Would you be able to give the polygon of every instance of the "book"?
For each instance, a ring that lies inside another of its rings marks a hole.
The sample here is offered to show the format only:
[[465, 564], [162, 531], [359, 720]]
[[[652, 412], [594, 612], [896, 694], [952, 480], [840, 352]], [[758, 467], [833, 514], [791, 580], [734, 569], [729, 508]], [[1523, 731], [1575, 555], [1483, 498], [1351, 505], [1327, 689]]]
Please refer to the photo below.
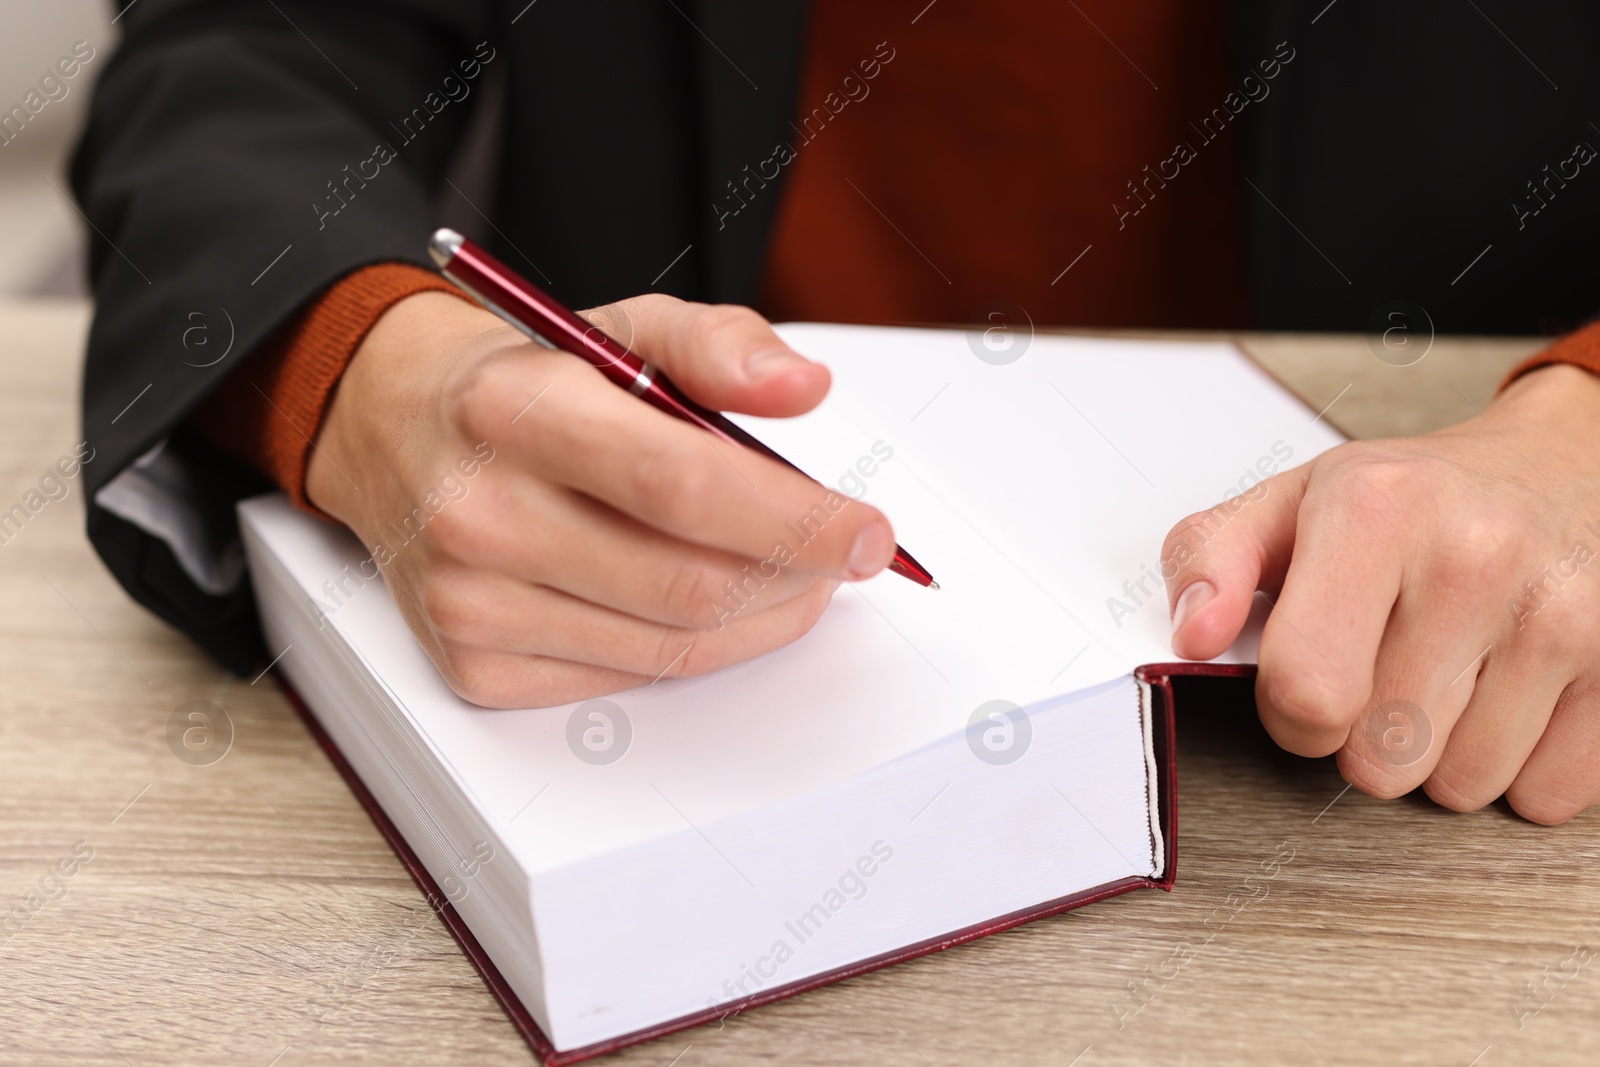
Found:
[[[1266, 605], [1227, 654], [1208, 664], [1173, 663], [1160, 555], [1164, 534], [1178, 519], [1232, 497], [1261, 495], [1263, 481], [1343, 439], [1233, 346], [1036, 336], [998, 354], [966, 331], [793, 324], [778, 327], [788, 344], [831, 367], [835, 386], [818, 410], [793, 420], [737, 420], [836, 494], [874, 503], [943, 588], [933, 592], [888, 574], [840, 589], [814, 630], [784, 649], [706, 676], [669, 679], [566, 707], [502, 711], [475, 707], [452, 693], [408, 630], [371, 561], [376, 548], [270, 494], [240, 503], [241, 528], [270, 653], [319, 738], [542, 1061], [565, 1064], [1136, 887], [1171, 887], [1175, 876], [1174, 674], [1248, 672]], [[709, 626], [744, 609], [776, 567], [842, 505], [825, 503], [776, 532], [774, 553], [707, 609]], [[391, 553], [427, 530], [420, 512], [414, 527], [397, 521]]]

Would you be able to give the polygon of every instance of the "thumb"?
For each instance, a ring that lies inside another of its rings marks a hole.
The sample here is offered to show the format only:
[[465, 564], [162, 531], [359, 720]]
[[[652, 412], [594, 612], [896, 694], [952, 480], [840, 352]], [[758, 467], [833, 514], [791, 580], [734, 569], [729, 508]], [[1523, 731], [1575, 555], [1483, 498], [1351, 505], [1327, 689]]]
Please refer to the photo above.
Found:
[[811, 410], [823, 399], [832, 381], [827, 368], [800, 355], [782, 341], [763, 317], [748, 307], [687, 302], [662, 294], [647, 294], [581, 313], [584, 317], [656, 367], [696, 401], [712, 409], [737, 411], [765, 417], [793, 416]]
[[1275, 597], [1283, 581], [1293, 549], [1297, 516], [1309, 474], [1309, 466], [1302, 466], [1257, 484], [1245, 493], [1182, 520], [1168, 534], [1162, 550], [1162, 573], [1166, 582], [1173, 623], [1172, 649], [1180, 657], [1201, 660], [1213, 658], [1226, 650], [1238, 636], [1250, 614], [1255, 592], [1260, 589]]

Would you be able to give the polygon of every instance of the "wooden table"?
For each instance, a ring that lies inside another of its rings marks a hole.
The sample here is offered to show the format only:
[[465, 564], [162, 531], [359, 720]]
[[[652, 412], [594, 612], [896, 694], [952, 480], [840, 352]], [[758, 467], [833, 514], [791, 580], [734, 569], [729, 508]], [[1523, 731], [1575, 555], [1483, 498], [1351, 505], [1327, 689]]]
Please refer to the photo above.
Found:
[[[512, 1064], [531, 1060], [524, 1045], [270, 679], [236, 680], [126, 598], [94, 558], [84, 537], [80, 484], [0, 548], [0, 909], [23, 908], [0, 933], [0, 1063], [301, 1065], [349, 1058], [381, 1063]], [[1418, 1064], [1593, 1063], [1600, 1059], [1600, 815], [1548, 830], [1522, 822], [1500, 804], [1466, 816], [1440, 810], [1420, 796], [1385, 803], [1346, 789], [1330, 760], [1305, 761], [1276, 751], [1245, 706], [1180, 722], [1181, 841], [1178, 891], [1136, 893], [618, 1054], [627, 1065], [784, 1064]], [[1537, 341], [1439, 340], [1421, 363], [1401, 368], [1379, 361], [1362, 337], [1248, 336], [1241, 343], [1342, 427], [1359, 435], [1422, 431], [1470, 416], [1505, 368]], [[88, 310], [79, 304], [0, 304], [0, 508], [10, 507], [77, 441], [74, 396]], [[236, 733], [228, 755], [208, 767], [180, 762], [166, 740], [173, 711], [197, 698], [223, 705]]]

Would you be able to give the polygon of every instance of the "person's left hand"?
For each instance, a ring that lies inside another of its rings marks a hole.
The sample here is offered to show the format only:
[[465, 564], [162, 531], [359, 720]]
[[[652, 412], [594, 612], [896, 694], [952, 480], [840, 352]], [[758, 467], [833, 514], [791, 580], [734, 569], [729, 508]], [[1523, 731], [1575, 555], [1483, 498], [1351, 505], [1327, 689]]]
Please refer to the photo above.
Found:
[[1188, 517], [1173, 528], [1162, 551], [1178, 655], [1201, 660], [1221, 654], [1240, 633], [1259, 589], [1273, 604], [1260, 643], [1256, 696], [1262, 723], [1282, 748], [1308, 757], [1336, 753], [1346, 780], [1376, 797], [1395, 797], [1421, 785], [1436, 802], [1455, 810], [1474, 810], [1505, 794], [1515, 811], [1536, 823], [1563, 823], [1600, 798], [1600, 377], [1558, 364], [1521, 376], [1478, 417], [1424, 437], [1348, 443], [1263, 483], [1248, 499]]

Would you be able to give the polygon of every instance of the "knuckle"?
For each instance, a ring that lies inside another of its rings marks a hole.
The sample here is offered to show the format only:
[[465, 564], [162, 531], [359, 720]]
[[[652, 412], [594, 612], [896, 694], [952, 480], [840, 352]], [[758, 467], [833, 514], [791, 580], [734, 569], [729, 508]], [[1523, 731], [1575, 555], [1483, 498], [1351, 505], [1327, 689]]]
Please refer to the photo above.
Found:
[[473, 513], [475, 509], [459, 505], [450, 505], [431, 513], [427, 507], [414, 508], [410, 519], [426, 518], [426, 524], [423, 528], [432, 544], [443, 554], [451, 557], [468, 559], [481, 557], [486, 546], [486, 535], [492, 526]]
[[736, 337], [743, 331], [764, 321], [757, 313], [748, 308], [736, 305], [719, 304], [705, 306], [690, 316], [685, 326], [686, 340], [694, 349], [711, 349], [723, 343], [730, 337]]
[[676, 626], [698, 628], [709, 627], [715, 622], [712, 605], [718, 602], [718, 592], [714, 575], [709, 567], [698, 561], [674, 566], [661, 592], [660, 608], [664, 617]]
[[716, 490], [718, 475], [696, 456], [685, 456], [681, 450], [667, 447], [643, 449], [631, 469], [632, 493], [642, 509], [655, 522], [673, 531], [694, 529]]
[[1347, 730], [1353, 717], [1350, 696], [1311, 671], [1300, 670], [1289, 673], [1263, 670], [1258, 679], [1258, 698], [1264, 709], [1298, 728], [1320, 734]]
[[1418, 463], [1381, 454], [1367, 455], [1356, 454], [1332, 469], [1328, 481], [1329, 489], [1342, 509], [1349, 515], [1357, 526], [1369, 529], [1386, 529], [1404, 524], [1410, 513], [1420, 475]]
[[1531, 606], [1537, 610], [1522, 613], [1519, 623], [1519, 636], [1541, 661], [1565, 663], [1590, 657], [1593, 653], [1596, 621], [1592, 606], [1585, 604], [1574, 591], [1557, 591], [1553, 594], [1546, 594], [1542, 602], [1532, 602]]
[[837, 585], [830, 579], [820, 579], [797, 600], [800, 609], [797, 613], [793, 630], [783, 642], [785, 646], [807, 635], [821, 619], [830, 603]]
[[468, 361], [452, 373], [441, 394], [441, 400], [448, 420], [472, 433], [482, 436], [492, 429], [500, 429], [513, 413], [506, 405], [524, 390], [517, 368], [518, 364], [509, 351], [502, 351], [486, 357]]
[[1514, 811], [1525, 819], [1543, 825], [1556, 825], [1570, 821], [1587, 808], [1587, 802], [1563, 791], [1551, 789], [1545, 786], [1525, 786], [1520, 783], [1514, 783], [1506, 795]]
[[490, 659], [482, 650], [450, 641], [443, 641], [436, 662], [451, 689], [467, 701], [482, 706], [497, 706], [502, 700], [502, 683], [498, 672], [491, 666]]
[[581, 312], [579, 316], [630, 351], [635, 350], [641, 341], [639, 325], [659, 320], [671, 304], [678, 303], [677, 299], [663, 294], [646, 294]]
[[1206, 547], [1224, 526], [1226, 521], [1219, 508], [1191, 514], [1182, 520], [1168, 533], [1162, 548], [1162, 575], [1169, 578], [1181, 572], [1202, 556]]
[[1161, 559], [1162, 576], [1169, 581], [1199, 561], [1216, 545], [1227, 547], [1238, 544], [1237, 537], [1231, 542], [1222, 536], [1233, 526], [1235, 533], [1249, 536], [1249, 525], [1237, 525], [1246, 509], [1265, 498], [1265, 482], [1260, 482], [1248, 492], [1235, 495], [1208, 509], [1191, 514], [1178, 522], [1168, 533], [1163, 543]]
[[1476, 565], [1492, 564], [1499, 567], [1505, 567], [1515, 562], [1517, 549], [1524, 544], [1523, 523], [1513, 515], [1491, 513], [1476, 515], [1462, 523], [1452, 532], [1450, 539], [1452, 546], [1468, 561]]
[[1521, 525], [1514, 517], [1485, 514], [1458, 520], [1438, 543], [1436, 561], [1440, 579], [1449, 590], [1465, 594], [1482, 594], [1511, 580], [1515, 572], [1523, 539]]
[[1481, 796], [1483, 789], [1482, 783], [1474, 783], [1472, 775], [1440, 766], [1423, 783], [1424, 789], [1434, 802], [1450, 810], [1464, 813], [1478, 810], [1494, 799], [1494, 796]]
[[[619, 329], [631, 323], [627, 302], [617, 302], [584, 310], [578, 313], [581, 318], [608, 334], [614, 337], [621, 332], [629, 332]], [[637, 298], [636, 306], [642, 306], [645, 298]]]
[[791, 644], [808, 634], [825, 613], [835, 587], [832, 579], [818, 579], [796, 596], [762, 611], [753, 645], [748, 631], [743, 635], [721, 629], [697, 635], [693, 633], [680, 634], [663, 642], [661, 661], [684, 652], [684, 641], [691, 639], [695, 642], [671, 673], [688, 675], [707, 673]]
[[[594, 678], [568, 679], [564, 685], [555, 685], [547, 675], [548, 671], [539, 669], [534, 658], [502, 654], [493, 650], [451, 641], [442, 641], [433, 658], [446, 682], [457, 695], [476, 705], [492, 708], [538, 708], [554, 706], [605, 690]], [[541, 659], [547, 669], [553, 667], [552, 661]]]
[[687, 303], [679, 298], [663, 293], [646, 293], [629, 297], [583, 313], [586, 318], [597, 313], [608, 316], [613, 320], [631, 321], [635, 316], [646, 317], [657, 317], [667, 309]]
[[700, 636], [693, 631], [676, 628], [670, 628], [663, 633], [658, 643], [652, 673], [659, 672], [658, 678], [676, 678], [706, 673], [720, 666], [714, 654], [708, 654], [708, 650], [700, 647]]
[[1338, 754], [1337, 763], [1342, 777], [1353, 787], [1370, 796], [1380, 799], [1394, 799], [1411, 791], [1417, 783], [1414, 778], [1407, 777], [1402, 770], [1373, 760], [1369, 756], [1347, 744]]
[[481, 636], [482, 621], [478, 614], [453, 585], [437, 574], [423, 580], [419, 597], [421, 609], [433, 631], [446, 641], [462, 642], [473, 641]]
[[[450, 373], [438, 395], [444, 422], [457, 427], [473, 441], [503, 442], [507, 436], [538, 423], [545, 432], [531, 438], [537, 443], [553, 435], [580, 431], [588, 425], [584, 420], [571, 418], [572, 396], [582, 396], [586, 390], [606, 386], [583, 361], [564, 357], [535, 346], [525, 339], [523, 344], [505, 347], [480, 357], [463, 359]], [[570, 417], [556, 418], [552, 409], [564, 409]], [[530, 411], [530, 401], [551, 394]], [[557, 435], [553, 444], [568, 444]]]

